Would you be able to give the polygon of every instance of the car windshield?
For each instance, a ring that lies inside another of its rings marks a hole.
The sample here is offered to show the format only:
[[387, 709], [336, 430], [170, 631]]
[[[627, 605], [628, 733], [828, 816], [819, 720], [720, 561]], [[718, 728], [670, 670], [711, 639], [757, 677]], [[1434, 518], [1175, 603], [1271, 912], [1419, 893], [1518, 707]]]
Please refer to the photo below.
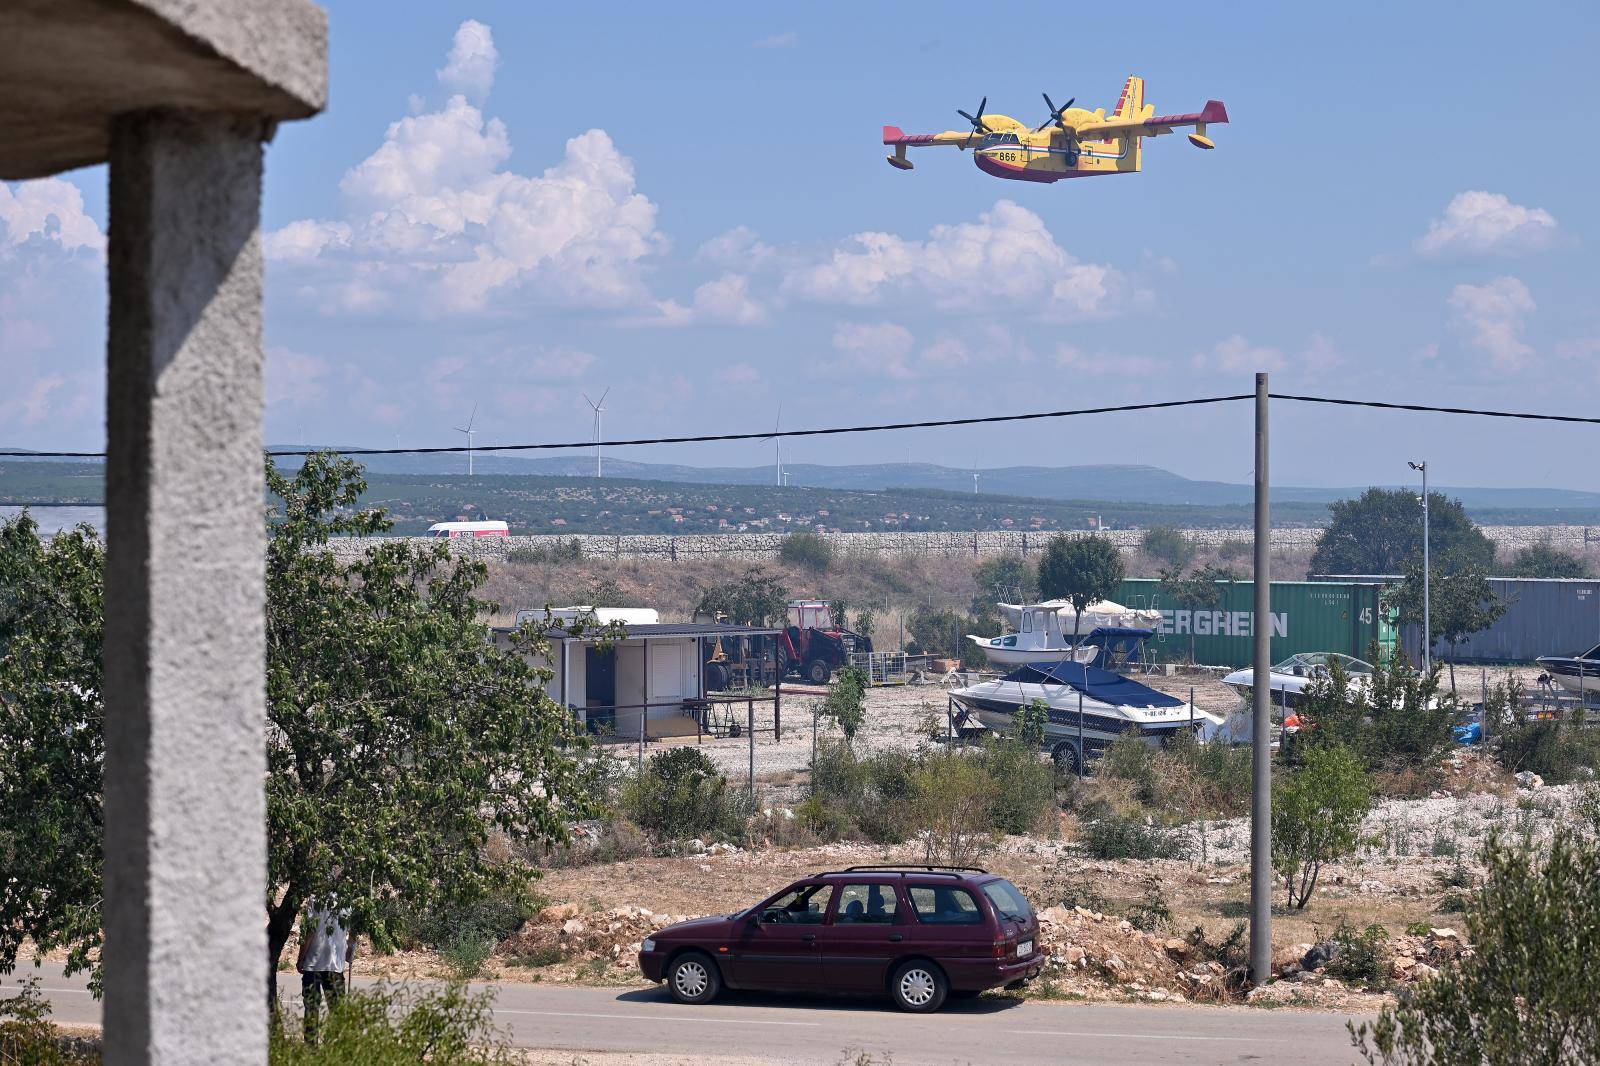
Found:
[[1016, 887], [1006, 880], [997, 880], [983, 885], [983, 891], [989, 898], [1001, 916], [1020, 922], [1028, 922], [1033, 915], [1031, 907], [1025, 897]]

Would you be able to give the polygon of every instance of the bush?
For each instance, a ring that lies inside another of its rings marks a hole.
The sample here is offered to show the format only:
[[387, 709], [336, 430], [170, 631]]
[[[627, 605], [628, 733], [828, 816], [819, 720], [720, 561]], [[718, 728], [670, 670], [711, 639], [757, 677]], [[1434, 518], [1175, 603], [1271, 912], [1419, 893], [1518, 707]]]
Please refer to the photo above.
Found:
[[1451, 1066], [1457, 1063], [1600, 1063], [1600, 1032], [1592, 1000], [1596, 945], [1600, 945], [1600, 816], [1579, 808], [1582, 825], [1558, 824], [1548, 845], [1492, 834], [1482, 853], [1487, 876], [1468, 904], [1464, 935], [1475, 950], [1395, 1006], [1383, 1008], [1376, 1022], [1350, 1026], [1353, 1040], [1369, 1063]]
[[708, 756], [695, 747], [679, 747], [653, 755], [642, 772], [623, 788], [621, 807], [630, 819], [659, 841], [709, 837], [732, 838], [738, 836], [754, 809], [744, 789], [729, 790], [727, 780]]
[[580, 541], [574, 537], [548, 546], [540, 545], [529, 547], [514, 548], [506, 552], [504, 558], [508, 563], [532, 564], [575, 563], [582, 561], [583, 555]]
[[1194, 559], [1195, 547], [1182, 532], [1172, 526], [1160, 525], [1151, 528], [1144, 533], [1141, 542], [1141, 549], [1146, 555], [1175, 567], [1182, 568]]
[[1101, 860], [1130, 859], [1144, 860], [1181, 857], [1184, 849], [1178, 839], [1142, 818], [1120, 815], [1103, 803], [1094, 803], [1081, 818], [1081, 833], [1079, 845], [1088, 856]]
[[784, 619], [789, 592], [779, 579], [756, 567], [749, 567], [735, 580], [704, 588], [694, 611], [696, 617], [721, 618], [732, 624], [760, 626]]
[[424, 1061], [433, 1066], [497, 1066], [522, 1061], [493, 1022], [491, 993], [473, 993], [461, 984], [438, 989], [406, 989], [382, 984], [373, 990], [351, 990], [329, 1012], [322, 1026], [319, 1044], [304, 1043], [298, 1018], [290, 1011], [279, 1012], [272, 1027], [269, 1062], [274, 1066], [413, 1066]]
[[1307, 749], [1303, 766], [1286, 779], [1279, 778], [1272, 803], [1273, 866], [1284, 879], [1289, 905], [1303, 910], [1314, 891], [1322, 865], [1349, 854], [1358, 846], [1361, 823], [1374, 804], [1370, 782], [1357, 757], [1346, 748], [1332, 743]]
[[1551, 544], [1540, 542], [1519, 550], [1514, 554], [1507, 570], [1510, 576], [1537, 578], [1583, 578], [1589, 576], [1586, 562], [1575, 554], [1554, 548]]
[[783, 538], [779, 550], [779, 558], [785, 563], [805, 568], [819, 574], [827, 572], [834, 560], [836, 552], [833, 544], [820, 534], [803, 530], [790, 533]]
[[372, 935], [375, 948], [385, 951], [422, 946], [439, 951], [447, 965], [462, 979], [477, 976], [497, 945], [519, 929], [542, 909], [546, 900], [530, 888], [525, 886], [488, 893], [475, 899], [447, 902], [420, 912], [402, 909], [390, 914], [381, 914]]
[[973, 578], [978, 590], [972, 605], [972, 613], [977, 617], [989, 620], [997, 619], [995, 602], [1030, 603], [1037, 597], [1037, 582], [1032, 567], [1021, 555], [1007, 554], [986, 558], [974, 567]]
[[817, 712], [820, 717], [832, 720], [839, 726], [847, 743], [852, 743], [857, 732], [865, 721], [865, 695], [869, 680], [862, 671], [854, 667], [846, 666], [835, 673], [828, 686], [827, 694]]
[[29, 976], [23, 983], [17, 995], [0, 1000], [0, 1062], [8, 1066], [77, 1066], [100, 1062], [100, 1055], [74, 1052], [61, 1037], [49, 1020], [50, 1006], [38, 989], [38, 978]]
[[976, 761], [990, 781], [989, 826], [998, 831], [1011, 834], [1027, 833], [1040, 828], [1054, 808], [1055, 766], [1050, 760], [1041, 756], [1038, 744], [1011, 737], [992, 737], [987, 739], [976, 755]]
[[1364, 929], [1358, 929], [1342, 916], [1329, 940], [1335, 948], [1326, 966], [1328, 974], [1342, 980], [1383, 988], [1388, 982], [1388, 930], [1375, 922]]
[[948, 751], [928, 756], [911, 777], [915, 797], [913, 826], [925, 839], [925, 861], [959, 865], [971, 865], [990, 835], [994, 783], [976, 759]]
[[911, 832], [915, 794], [912, 776], [918, 766], [915, 757], [905, 752], [885, 751], [860, 759], [844, 741], [821, 741], [811, 775], [812, 794], [797, 813], [811, 831], [826, 839], [837, 840], [858, 833], [874, 843], [890, 844], [903, 842]]
[[1306, 687], [1298, 713], [1316, 724], [1316, 729], [1299, 733], [1297, 751], [1325, 743], [1341, 744], [1355, 753], [1369, 770], [1436, 772], [1441, 758], [1456, 746], [1453, 730], [1464, 718], [1463, 709], [1453, 694], [1441, 690], [1437, 673], [1429, 675], [1414, 671], [1398, 652], [1385, 656], [1374, 653], [1374, 669], [1368, 685], [1352, 689], [1348, 676], [1336, 661], [1327, 675], [1313, 678]]
[[951, 610], [918, 606], [907, 621], [907, 631], [911, 641], [918, 649], [919, 653], [958, 658], [964, 664], [980, 665], [986, 661], [981, 651], [966, 638], [966, 634], [982, 630], [982, 625], [978, 620]]
[[1553, 785], [1567, 783], [1584, 776], [1583, 771], [1600, 765], [1600, 730], [1587, 729], [1569, 720], [1522, 721], [1505, 729], [1499, 737], [1498, 759], [1510, 772], [1531, 771]]
[[1218, 544], [1217, 555], [1222, 562], [1230, 562], [1253, 557], [1254, 546], [1251, 540], [1229, 538]]

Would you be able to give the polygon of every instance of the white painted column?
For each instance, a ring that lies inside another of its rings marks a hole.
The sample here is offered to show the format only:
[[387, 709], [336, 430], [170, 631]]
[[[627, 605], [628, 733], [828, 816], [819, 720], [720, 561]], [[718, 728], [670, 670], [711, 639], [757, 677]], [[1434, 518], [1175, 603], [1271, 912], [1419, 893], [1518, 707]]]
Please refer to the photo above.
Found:
[[215, 115], [144, 111], [113, 118], [110, 181], [106, 631], [105, 1061], [109, 1064], [266, 1063], [267, 1053], [265, 898], [266, 893], [262, 366], [262, 265], [258, 211], [266, 122]]

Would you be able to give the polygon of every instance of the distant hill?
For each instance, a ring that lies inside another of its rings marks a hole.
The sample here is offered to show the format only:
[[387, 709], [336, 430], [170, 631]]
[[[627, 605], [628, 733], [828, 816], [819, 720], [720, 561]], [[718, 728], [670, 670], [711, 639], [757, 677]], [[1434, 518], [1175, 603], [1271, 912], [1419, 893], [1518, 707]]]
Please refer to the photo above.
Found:
[[[1250, 504], [1253, 489], [1246, 484], [1190, 479], [1155, 466], [1106, 464], [1058, 467], [1022, 466], [977, 469], [981, 494], [1076, 502], [1094, 501], [1211, 507]], [[894, 489], [933, 490], [971, 494], [974, 470], [923, 463], [891, 463], [848, 465], [793, 463], [784, 466], [789, 486], [876, 492]], [[1557, 510], [1590, 511], [1600, 509], [1600, 492], [1563, 489], [1438, 486], [1437, 491], [1461, 500], [1470, 511], [1549, 511], [1540, 521], [1560, 521]], [[776, 486], [775, 467], [709, 467], [641, 462], [607, 456], [603, 462], [607, 478], [704, 485]], [[474, 471], [481, 475], [531, 475], [568, 478], [593, 477], [593, 453], [552, 456], [478, 452], [473, 459]], [[464, 475], [467, 457], [459, 454], [365, 456], [362, 460], [372, 474]], [[1324, 504], [1357, 495], [1367, 486], [1327, 487], [1273, 486], [1274, 503]], [[0, 464], [35, 461], [5, 459]], [[283, 449], [301, 446], [271, 445]]]

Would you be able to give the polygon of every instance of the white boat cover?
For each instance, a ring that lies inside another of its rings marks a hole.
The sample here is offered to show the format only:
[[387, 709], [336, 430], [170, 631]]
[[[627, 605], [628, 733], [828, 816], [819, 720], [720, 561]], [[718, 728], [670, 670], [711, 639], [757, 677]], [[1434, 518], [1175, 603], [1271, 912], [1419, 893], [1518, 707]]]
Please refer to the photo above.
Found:
[[1109, 600], [1096, 601], [1088, 606], [1082, 613], [1077, 630], [1073, 630], [1074, 608], [1069, 600], [1053, 600], [1025, 605], [998, 603], [998, 607], [1013, 631], [1021, 627], [1023, 609], [1054, 611], [1058, 615], [1061, 633], [1067, 636], [1086, 635], [1097, 628], [1140, 628], [1153, 629], [1159, 626], [1162, 620], [1161, 611], [1130, 608]]

